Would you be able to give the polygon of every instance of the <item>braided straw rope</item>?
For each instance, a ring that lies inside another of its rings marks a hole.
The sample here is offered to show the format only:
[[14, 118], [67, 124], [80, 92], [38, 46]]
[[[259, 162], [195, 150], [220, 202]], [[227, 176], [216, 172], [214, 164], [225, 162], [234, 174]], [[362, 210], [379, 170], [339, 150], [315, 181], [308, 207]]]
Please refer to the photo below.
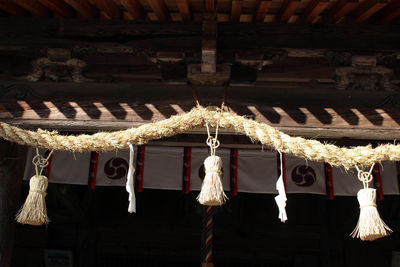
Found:
[[366, 167], [385, 160], [400, 161], [400, 145], [386, 144], [373, 148], [369, 145], [350, 148], [343, 148], [330, 144], [323, 144], [316, 140], [310, 140], [299, 137], [292, 137], [264, 123], [260, 123], [229, 112], [212, 111], [198, 105], [186, 114], [174, 116], [164, 120], [121, 131], [107, 132], [100, 132], [92, 135], [64, 136], [57, 133], [42, 130], [32, 131], [26, 130], [0, 122], [0, 136], [6, 140], [20, 144], [51, 150], [60, 150], [81, 152], [86, 151], [108, 151], [116, 149], [126, 149], [128, 141], [136, 145], [144, 144], [149, 141], [179, 134], [203, 126], [207, 123], [214, 128], [218, 123], [220, 127], [230, 129], [246, 135], [253, 141], [258, 141], [267, 146], [285, 153], [291, 153], [298, 157], [315, 161], [326, 162], [334, 166], [343, 166], [347, 169], [355, 167]]

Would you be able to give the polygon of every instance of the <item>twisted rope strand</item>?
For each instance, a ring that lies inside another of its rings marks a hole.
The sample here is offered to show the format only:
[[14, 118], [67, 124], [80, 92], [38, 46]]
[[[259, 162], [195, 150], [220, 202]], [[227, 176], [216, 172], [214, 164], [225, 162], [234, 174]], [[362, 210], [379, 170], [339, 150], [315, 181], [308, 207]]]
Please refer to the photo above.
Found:
[[164, 120], [121, 131], [107, 132], [101, 132], [90, 135], [85, 134], [74, 136], [64, 136], [57, 133], [43, 130], [32, 131], [26, 130], [0, 122], [0, 137], [8, 141], [49, 150], [62, 150], [75, 152], [92, 151], [108, 151], [118, 149], [126, 149], [128, 141], [136, 145], [141, 145], [150, 141], [183, 133], [196, 128], [204, 126], [206, 121], [212, 127], [218, 126], [246, 135], [252, 140], [285, 153], [291, 153], [298, 157], [321, 162], [326, 162], [334, 166], [342, 166], [347, 169], [357, 167], [367, 167], [379, 162], [388, 160], [395, 161], [400, 161], [400, 145], [386, 144], [373, 148], [369, 145], [350, 148], [343, 148], [330, 144], [324, 144], [316, 140], [312, 140], [299, 137], [292, 137], [264, 123], [260, 123], [229, 112], [208, 110], [198, 105], [186, 114], [174, 116]]

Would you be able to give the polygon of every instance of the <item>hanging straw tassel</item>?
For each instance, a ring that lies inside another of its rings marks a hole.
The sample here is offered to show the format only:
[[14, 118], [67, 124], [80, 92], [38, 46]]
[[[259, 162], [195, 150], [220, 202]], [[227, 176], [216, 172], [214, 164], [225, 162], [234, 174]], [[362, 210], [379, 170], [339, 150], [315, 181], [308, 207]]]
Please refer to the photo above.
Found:
[[222, 183], [221, 179], [222, 171], [222, 161], [220, 157], [215, 155], [211, 155], [205, 159], [204, 164], [205, 172], [205, 176], [202, 184], [201, 191], [197, 198], [197, 199], [201, 204], [209, 206], [220, 206], [225, 203], [227, 198], [224, 192]]
[[360, 205], [360, 216], [356, 227], [351, 234], [353, 238], [357, 237], [364, 241], [373, 241], [379, 238], [389, 235], [392, 231], [384, 222], [381, 218], [378, 212], [376, 204], [376, 189], [368, 188], [368, 184], [372, 179], [372, 174], [373, 165], [370, 171], [371, 172], [367, 173], [357, 168], [358, 172], [358, 176], [359, 180], [363, 182], [364, 188], [357, 193], [357, 197]]
[[128, 211], [130, 213], [136, 213], [136, 202], [134, 186], [134, 176], [135, 170], [133, 162], [134, 160], [134, 151], [133, 146], [129, 141], [128, 143], [130, 151], [129, 168], [127, 178], [126, 189], [129, 194], [129, 199], [128, 197], [129, 202]]
[[48, 185], [48, 180], [45, 176], [41, 175], [42, 171], [48, 164], [48, 160], [53, 152], [50, 152], [48, 158], [43, 158], [39, 153], [37, 148], [37, 155], [33, 158], [32, 163], [34, 164], [36, 173], [30, 180], [29, 184], [30, 188], [28, 195], [24, 204], [16, 216], [16, 220], [21, 224], [38, 225], [48, 224], [49, 220], [47, 214], [46, 204], [45, 200], [46, 192]]
[[218, 123], [216, 129], [215, 137], [211, 137], [208, 122], [206, 125], [208, 136], [206, 143], [210, 147], [210, 151], [211, 155], [205, 159], [204, 163], [205, 175], [202, 185], [200, 194], [198, 195], [197, 199], [201, 204], [209, 206], [220, 206], [225, 203], [227, 198], [225, 194], [223, 189], [223, 185], [221, 180], [222, 176], [222, 167], [223, 163], [220, 157], [215, 155], [216, 151], [220, 144], [217, 138], [218, 136]]

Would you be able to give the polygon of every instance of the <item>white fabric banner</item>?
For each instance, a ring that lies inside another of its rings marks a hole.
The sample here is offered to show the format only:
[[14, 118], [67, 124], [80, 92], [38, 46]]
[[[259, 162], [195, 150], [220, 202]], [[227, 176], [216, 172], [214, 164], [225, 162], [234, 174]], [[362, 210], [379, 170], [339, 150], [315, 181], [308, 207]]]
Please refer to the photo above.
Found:
[[183, 147], [168, 147], [146, 146], [145, 151], [144, 161], [143, 184], [143, 188], [157, 189], [178, 190], [182, 189], [183, 161]]
[[[191, 163], [191, 172], [190, 191], [200, 191], [202, 182], [202, 180], [199, 175], [202, 173], [204, 169], [203, 164], [205, 159], [210, 155], [207, 148], [192, 148]], [[224, 191], [230, 191], [230, 149], [223, 149], [219, 148], [215, 151], [217, 156], [221, 157], [223, 164], [222, 169], [223, 167], [223, 175], [222, 180]]]
[[129, 150], [118, 150], [109, 152], [99, 153], [98, 161], [97, 165], [96, 186], [126, 186], [127, 177], [129, 166]]
[[319, 194], [326, 195], [326, 190], [325, 175], [324, 164], [319, 162], [308, 161], [286, 154], [285, 157], [286, 183], [286, 193], [306, 193]]
[[[275, 187], [278, 176], [276, 151], [238, 149], [237, 187], [239, 192], [262, 193], [278, 194]], [[182, 190], [184, 147], [167, 147], [145, 146], [143, 188], [155, 189]], [[323, 163], [308, 161], [285, 154], [286, 193], [301, 193], [326, 194], [326, 183], [324, 167]], [[49, 183], [75, 184], [88, 185], [89, 176], [90, 158], [91, 153], [79, 153], [61, 152], [55, 151], [51, 158]], [[129, 160], [129, 150], [120, 150], [99, 154], [97, 165], [96, 186], [125, 186]], [[362, 188], [362, 184], [357, 178], [356, 170], [345, 171], [341, 168], [332, 167], [332, 176], [334, 196], [356, 196], [358, 190]], [[396, 162], [383, 162], [379, 167], [383, 194], [399, 194], [399, 189]], [[192, 148], [191, 159], [191, 167], [190, 190], [200, 191], [202, 181], [199, 177], [204, 160], [209, 155], [208, 148]], [[231, 189], [230, 181], [230, 149], [224, 149], [218, 148], [217, 155], [221, 157], [223, 162], [223, 184], [225, 192]], [[31, 162], [36, 152], [35, 149], [28, 149], [27, 162], [25, 169], [24, 179], [27, 180], [34, 175], [34, 168]], [[44, 155], [46, 151], [41, 150], [40, 154]], [[135, 145], [135, 155], [138, 150]], [[372, 182], [370, 187], [374, 187]]]
[[276, 182], [278, 178], [277, 163], [277, 157], [276, 151], [272, 151], [266, 150], [263, 151], [259, 150], [254, 150], [238, 149], [238, 191], [242, 192], [257, 193], [268, 193], [277, 194], [276, 186]]
[[395, 195], [399, 194], [398, 176], [396, 163], [395, 162], [385, 161], [380, 166], [380, 168], [382, 183], [383, 194], [390, 195]]
[[[50, 159], [50, 170], [48, 179], [49, 183], [77, 184], [82, 184], [87, 185], [88, 181], [90, 153], [89, 152], [81, 153], [75, 153], [60, 151], [55, 151], [52, 155]], [[24, 179], [28, 180], [35, 172], [32, 162], [33, 157], [36, 155], [36, 149], [32, 148], [28, 150], [26, 165], [25, 170]], [[40, 150], [41, 155], [44, 155], [45, 151]]]
[[[357, 171], [354, 169], [347, 171], [340, 167], [333, 167], [333, 174], [334, 194], [340, 196], [355, 196], [359, 190], [363, 188], [362, 182], [358, 180], [357, 175]], [[396, 163], [387, 161], [379, 164], [382, 187], [383, 194], [399, 194], [398, 180], [397, 175]], [[373, 181], [371, 181], [368, 187], [375, 188]]]

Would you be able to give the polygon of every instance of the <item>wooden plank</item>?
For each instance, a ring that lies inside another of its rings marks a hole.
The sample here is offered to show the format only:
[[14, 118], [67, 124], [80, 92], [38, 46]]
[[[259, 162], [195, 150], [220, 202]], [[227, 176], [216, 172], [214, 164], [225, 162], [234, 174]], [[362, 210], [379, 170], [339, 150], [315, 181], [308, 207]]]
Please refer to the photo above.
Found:
[[260, 1], [258, 5], [254, 19], [254, 21], [259, 22], [263, 22], [271, 4], [271, 1]]
[[89, 3], [85, 0], [64, 0], [65, 2], [75, 9], [79, 18], [86, 18], [86, 19], [90, 18], [94, 18], [97, 16], [97, 12], [95, 8]]
[[143, 7], [139, 1], [137, 0], [120, 0], [121, 6], [122, 4], [133, 17], [136, 20], [145, 20], [146, 16], [146, 13]]
[[232, 3], [231, 9], [231, 13], [230, 17], [231, 21], [238, 21], [240, 20], [241, 10], [242, 12], [243, 1], [241, 0], [233, 0]]
[[380, 10], [377, 12], [370, 18], [369, 23], [388, 24], [390, 24], [396, 17], [400, 16], [400, 1], [392, 1]]
[[15, 4], [19, 5], [20, 6], [28, 11], [32, 14], [32, 17], [39, 18], [48, 17], [49, 15], [49, 10], [41, 4], [36, 0], [13, 0]]
[[206, 12], [214, 12], [215, 10], [215, 0], [204, 0], [204, 8]]
[[277, 16], [276, 19], [277, 22], [287, 22], [294, 13], [301, 2], [301, 0], [285, 0], [282, 4], [282, 6], [281, 6]]
[[116, 19], [120, 19], [121, 15], [122, 14], [120, 9], [119, 8], [113, 0], [92, 0], [95, 5], [103, 12], [105, 13], [105, 17], [108, 18]]
[[150, 6], [156, 15], [159, 21], [165, 21], [170, 20], [170, 16], [169, 11], [164, 1], [165, 0], [148, 0], [148, 2]]
[[387, 0], [365, 0], [358, 5], [346, 18], [346, 23], [363, 23], [367, 21], [370, 17], [382, 8], [387, 4]]
[[301, 21], [307, 23], [311, 23], [316, 19], [329, 3], [329, 1], [325, 0], [311, 0], [306, 7], [303, 12], [301, 16]]
[[74, 17], [74, 13], [73, 9], [62, 0], [39, 0], [40, 3], [48, 8], [54, 12], [59, 15], [63, 18], [70, 18]]
[[177, 5], [183, 21], [189, 21], [191, 20], [191, 16], [190, 5], [188, 0], [176, 0]]
[[10, 0], [2, 0], [4, 1], [0, 1], [0, 9], [5, 11], [11, 15], [9, 16], [16, 17], [24, 17], [25, 15], [25, 11], [19, 6], [15, 4]]
[[324, 17], [324, 22], [327, 23], [336, 23], [342, 18], [350, 12], [359, 4], [357, 0], [337, 0], [332, 6]]

